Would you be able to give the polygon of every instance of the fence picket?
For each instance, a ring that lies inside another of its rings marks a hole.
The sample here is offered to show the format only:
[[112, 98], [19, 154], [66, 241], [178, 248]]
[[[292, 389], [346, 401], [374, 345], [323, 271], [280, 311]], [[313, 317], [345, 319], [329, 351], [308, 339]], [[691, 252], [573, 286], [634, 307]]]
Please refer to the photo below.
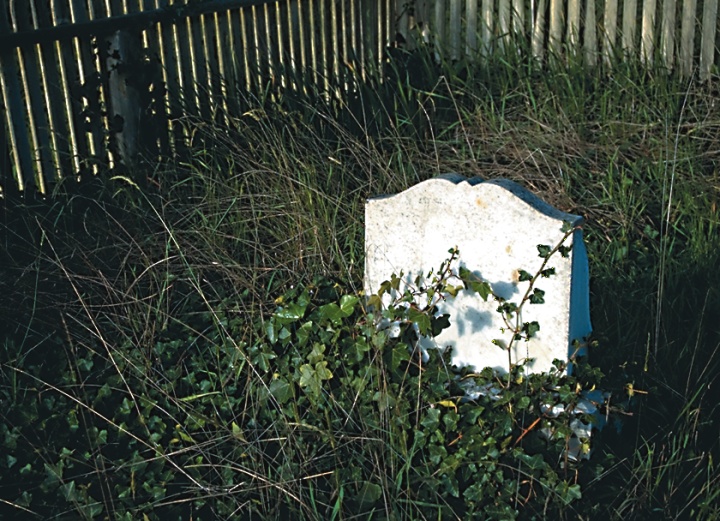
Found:
[[664, 0], [663, 4], [660, 40], [661, 53], [664, 66], [669, 70], [673, 68], [675, 55], [675, 38], [676, 16], [676, 0]]
[[584, 33], [584, 37], [585, 59], [587, 64], [592, 67], [596, 65], [598, 57], [598, 44], [596, 22], [596, 7], [595, 0], [587, 0], [587, 4], [585, 12]]
[[[493, 0], [482, 0], [480, 8], [481, 12], [481, 19], [480, 23], [481, 29], [482, 55], [489, 56], [492, 51], [493, 41], [493, 30], [494, 32], [493, 21], [494, 16], [493, 9]], [[477, 3], [478, 0], [473, 0]]]
[[534, 19], [532, 35], [532, 55], [537, 61], [541, 61], [544, 56], [544, 36], [547, 18], [546, 13], [548, 6], [548, 0], [539, 0], [539, 4], [537, 10], [534, 14]]
[[581, 9], [580, 0], [568, 0], [567, 15], [567, 24], [566, 44], [569, 52], [579, 52], [580, 32], [580, 13]]
[[718, 0], [704, 0], [703, 6], [700, 53], [699, 62], [699, 73], [701, 81], [705, 81], [710, 77], [712, 66], [714, 62], [713, 58], [716, 51], [716, 33], [718, 30]]
[[563, 13], [564, 4], [563, 0], [550, 0], [550, 17], [549, 40], [548, 46], [550, 51], [556, 55], [560, 55], [562, 51], [562, 36], [564, 21], [564, 11]]
[[477, 20], [478, 16], [477, 7], [477, 0], [467, 0], [466, 5], [466, 18], [467, 22], [466, 35], [466, 54], [474, 56], [478, 50], [477, 45], [477, 36], [478, 32], [477, 27]]
[[604, 30], [602, 50], [603, 57], [606, 64], [609, 65], [612, 61], [616, 47], [617, 41], [618, 11], [618, 0], [606, 0], [604, 15]]
[[695, 19], [697, 8], [697, 0], [684, 0], [682, 9], [679, 61], [679, 67], [682, 75], [688, 76], [692, 73], [693, 67], [693, 52], [695, 33]]
[[656, 32], [655, 30], [656, 8], [656, 0], [643, 0], [642, 9], [642, 19], [641, 38], [640, 57], [642, 61], [649, 65], [653, 64], [655, 51], [654, 40]]

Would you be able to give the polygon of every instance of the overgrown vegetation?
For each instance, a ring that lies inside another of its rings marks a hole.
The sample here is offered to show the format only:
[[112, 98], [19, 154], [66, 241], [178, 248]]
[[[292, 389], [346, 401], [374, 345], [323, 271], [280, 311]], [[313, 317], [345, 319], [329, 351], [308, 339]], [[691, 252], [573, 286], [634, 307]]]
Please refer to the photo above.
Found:
[[[0, 310], [4, 319], [0, 361], [0, 514], [7, 519], [316, 519], [531, 518], [610, 519], [642, 518], [662, 512], [666, 518], [719, 519], [718, 412], [712, 393], [720, 366], [719, 285], [720, 113], [715, 84], [701, 84], [619, 63], [611, 72], [562, 63], [540, 70], [511, 53], [479, 68], [460, 63], [437, 66], [422, 51], [398, 58], [386, 77], [362, 83], [346, 102], [281, 96], [246, 101], [250, 110], [223, 123], [184, 122], [193, 140], [190, 155], [156, 161], [142, 190], [130, 174], [83, 181], [87, 186], [60, 186], [52, 202], [5, 201], [0, 272]], [[563, 463], [564, 436], [547, 445], [525, 435], [550, 388], [571, 400], [578, 385], [588, 387], [598, 379], [597, 372], [526, 377], [517, 367], [504, 399], [463, 402], [439, 352], [421, 367], [403, 340], [382, 337], [362, 310], [363, 204], [368, 196], [399, 191], [425, 178], [445, 172], [515, 179], [560, 209], [585, 216], [592, 281], [591, 308], [599, 345], [590, 355], [618, 405], [637, 400], [619, 435], [606, 428], [590, 462]]]

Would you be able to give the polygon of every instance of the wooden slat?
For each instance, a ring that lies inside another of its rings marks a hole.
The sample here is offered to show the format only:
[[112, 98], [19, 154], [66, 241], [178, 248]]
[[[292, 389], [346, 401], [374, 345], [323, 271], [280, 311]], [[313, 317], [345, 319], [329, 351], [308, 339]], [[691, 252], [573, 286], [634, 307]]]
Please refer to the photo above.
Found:
[[604, 29], [602, 51], [603, 56], [607, 64], [611, 63], [612, 59], [614, 55], [617, 43], [618, 11], [618, 0], [605, 0], [604, 23]]
[[461, 47], [461, 0], [450, 0], [449, 41], [448, 47], [450, 60], [459, 60]]
[[227, 117], [228, 113], [227, 92], [227, 80], [231, 75], [225, 71], [225, 60], [223, 54], [223, 40], [221, 33], [219, 18], [222, 13], [217, 12], [203, 15], [203, 26], [204, 50], [207, 62], [208, 78], [210, 82], [211, 108], [213, 112], [213, 121], [220, 123], [224, 126], [229, 124]]
[[546, 12], [548, 8], [548, 0], [539, 0], [537, 10], [534, 15], [532, 34], [532, 40], [531, 44], [533, 57], [538, 61], [542, 61], [544, 57], [544, 36], [546, 28]]
[[396, 21], [396, 31], [401, 40], [405, 48], [410, 50], [415, 47], [414, 41], [414, 37], [410, 32], [410, 9], [413, 5], [408, 2], [396, 2], [394, 4], [394, 11], [393, 15]]
[[[298, 29], [297, 33], [299, 52], [299, 68], [302, 72], [300, 76], [302, 83], [302, 90], [306, 95], [308, 92], [308, 76], [311, 75], [311, 56], [310, 34], [313, 30], [310, 24], [310, 13], [307, 0], [297, 0], [297, 7]], [[312, 83], [311, 78], [309, 83]]]
[[682, 76], [690, 76], [693, 71], [693, 63], [695, 28], [695, 20], [697, 9], [697, 0], [684, 0], [682, 8], [679, 60], [679, 71]]
[[499, 31], [498, 38], [498, 43], [501, 49], [505, 49], [509, 41], [510, 35], [511, 13], [511, 0], [498, 0], [498, 27]]
[[[337, 3], [331, 0], [329, 8], [329, 26], [330, 58], [331, 82], [336, 88], [341, 84], [340, 73], [340, 59], [342, 51], [339, 39], [339, 26], [340, 20]], [[379, 16], [373, 23], [379, 24]]]
[[[378, 70], [384, 69], [385, 65], [385, 60], [388, 56], [388, 48], [395, 44], [397, 37], [393, 23], [393, 32], [391, 37], [388, 33], [388, 16], [391, 21], [395, 19], [397, 0], [378, 0], [377, 11], [377, 18], [375, 22], [377, 33], [377, 38], [376, 47], [378, 51], [377, 58]], [[426, 0], [419, 0], [411, 21], [412, 23], [411, 27], [415, 44], [421, 44], [422, 39], [420, 35], [418, 23], [418, 15], [421, 19], [426, 9]]]
[[[330, 72], [331, 64], [329, 34], [329, 6], [327, 0], [319, 0], [316, 4], [317, 8], [316, 17], [317, 23], [316, 28], [318, 36], [318, 66], [321, 79], [321, 87], [323, 92], [327, 93], [330, 88]], [[368, 13], [367, 23], [370, 29], [367, 34], [369, 35], [368, 47], [374, 51], [374, 39], [372, 36], [376, 28], [374, 24], [375, 18], [371, 13]]]
[[598, 55], [598, 42], [597, 33], [596, 10], [595, 0], [587, 0], [585, 12], [584, 31], [584, 53], [585, 61], [590, 67], [594, 67], [597, 63]]
[[623, 5], [622, 35], [621, 33], [622, 48], [625, 53], [630, 55], [634, 54], [636, 47], [636, 31], [638, 19], [637, 12], [637, 0], [624, 0]]
[[179, 101], [182, 105], [183, 115], [196, 113], [200, 103], [197, 87], [194, 56], [195, 48], [193, 41], [192, 28], [190, 24], [190, 19], [188, 18], [175, 25], [175, 42], [177, 49], [177, 58], [179, 67], [181, 82], [181, 98]]
[[446, 0], [436, 0], [435, 6], [434, 17], [435, 45], [437, 52], [438, 59], [445, 55], [447, 49], [446, 34], [447, 36], [446, 26], [447, 28], [446, 19]]
[[466, 30], [466, 54], [473, 56], [477, 55], [478, 47], [477, 43], [478, 29], [478, 9], [477, 0], [466, 0], [466, 23], [467, 27]]
[[575, 53], [579, 53], [580, 33], [580, 17], [581, 7], [580, 0], [568, 0], [566, 44], [570, 52]]
[[234, 44], [232, 36], [232, 12], [229, 10], [214, 14], [215, 30], [217, 34], [216, 45], [216, 50], [219, 60], [221, 78], [221, 94], [225, 108], [230, 116], [240, 116], [240, 108], [238, 103], [237, 92], [239, 86], [238, 75], [233, 62], [233, 52]]
[[642, 61], [649, 65], [653, 64], [655, 49], [655, 40], [656, 0], [643, 0], [642, 7], [641, 52], [640, 56]]
[[673, 68], [675, 60], [675, 49], [676, 9], [676, 4], [677, 0], [664, 0], [663, 3], [661, 28], [660, 41], [661, 53], [664, 65], [669, 71]]
[[548, 45], [551, 55], [558, 56], [562, 53], [562, 35], [564, 23], [563, 17], [564, 11], [563, 13], [564, 4], [563, 0], [550, 0], [550, 19], [549, 38]]
[[363, 3], [363, 24], [365, 28], [364, 33], [364, 44], [365, 58], [369, 60], [368, 67], [368, 71], [377, 71], [382, 57], [379, 53], [379, 40], [377, 19], [378, 13], [378, 5], [376, 0], [365, 0]]
[[[165, 107], [169, 122], [169, 131], [172, 137], [169, 141], [169, 147], [175, 156], [183, 149], [186, 138], [185, 128], [175, 117], [182, 99], [182, 89], [181, 66], [179, 60], [179, 51], [176, 36], [176, 25], [168, 22], [161, 22], [159, 26], [160, 40], [160, 54], [163, 77], [167, 91], [168, 102]], [[167, 0], [155, 0], [158, 8], [170, 5]]]
[[213, 113], [212, 105], [213, 101], [213, 82], [208, 62], [207, 49], [207, 40], [205, 28], [206, 15], [200, 15], [196, 17], [189, 17], [186, 22], [191, 40], [191, 63], [184, 66], [191, 65], [193, 77], [193, 89], [195, 93], [196, 104], [186, 106], [189, 115], [199, 116], [202, 121], [211, 121]]
[[239, 9], [237, 17], [239, 26], [243, 52], [235, 59], [240, 61], [241, 73], [241, 77], [244, 77], [245, 83], [245, 92], [251, 91], [252, 79], [251, 64], [254, 56], [251, 50], [251, 44], [252, 38], [250, 30], [250, 22], [247, 18], [251, 8], [246, 9]]
[[287, 39], [287, 55], [286, 59], [287, 75], [291, 78], [290, 87], [293, 91], [301, 92], [302, 86], [300, 79], [301, 64], [299, 44], [299, 16], [298, 12], [299, 4], [298, 0], [286, 1]]
[[317, 3], [323, 0], [308, 0], [308, 10], [309, 30], [307, 33], [307, 37], [309, 52], [309, 59], [311, 82], [316, 86], [321, 83], [320, 65], [322, 61], [318, 58], [321, 53], [317, 28], [320, 22], [317, 7]]
[[482, 48], [483, 55], [488, 56], [493, 52], [493, 35], [495, 30], [494, 17], [494, 9], [493, 0], [482, 0], [481, 7], [481, 34]]
[[718, 24], [718, 0], [704, 0], [702, 20], [700, 56], [699, 63], [699, 74], [702, 81], [709, 80], [712, 67], [714, 63], [714, 58], [716, 51], [716, 35]]
[[277, 23], [274, 17], [274, 10], [270, 4], [263, 4], [263, 25], [264, 45], [261, 52], [265, 59], [267, 71], [263, 78], [264, 81], [263, 86], [271, 94], [273, 99], [280, 80], [281, 74], [278, 68], [277, 47], [276, 37], [277, 33]]
[[527, 36], [526, 17], [526, 10], [524, 0], [512, 0], [512, 25], [514, 34], [523, 41], [525, 41]]
[[[358, 0], [350, 0], [348, 13], [350, 29], [349, 36], [349, 45], [350, 49], [348, 61], [356, 71], [361, 70], [359, 58], [363, 55], [360, 46], [360, 33], [361, 29], [359, 25], [359, 4]], [[302, 31], [302, 22], [299, 25], [298, 32]]]

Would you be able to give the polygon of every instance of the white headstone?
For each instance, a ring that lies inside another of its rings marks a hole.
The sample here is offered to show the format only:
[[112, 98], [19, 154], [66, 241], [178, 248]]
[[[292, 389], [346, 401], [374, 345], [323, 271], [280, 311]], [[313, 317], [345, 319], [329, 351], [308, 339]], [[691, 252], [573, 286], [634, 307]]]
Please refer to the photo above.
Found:
[[[458, 264], [489, 283], [495, 293], [508, 301], [519, 303], [531, 282], [519, 281], [519, 269], [535, 275], [545, 260], [539, 256], [537, 245], [556, 246], [564, 236], [562, 229], [564, 221], [578, 227], [583, 218], [557, 210], [514, 182], [503, 180], [468, 179], [456, 174], [447, 174], [420, 183], [399, 194], [370, 199], [366, 204], [365, 241], [366, 256], [365, 291], [369, 295], [377, 292], [381, 284], [395, 274], [403, 273], [403, 284], [412, 285], [417, 276], [423, 276], [449, 258], [448, 249], [459, 249]], [[588, 262], [581, 229], [577, 228], [564, 244], [572, 247], [569, 256], [553, 255], [547, 266], [555, 268], [555, 274], [547, 278], [539, 278], [534, 286], [545, 291], [543, 304], [525, 304], [522, 310], [522, 322], [538, 321], [541, 329], [528, 341], [515, 342], [511, 354], [513, 365], [530, 358], [535, 360], [525, 367], [528, 372], [550, 371], [554, 359], [568, 361], [578, 350], [574, 342], [590, 335]], [[490, 298], [487, 302], [471, 291], [461, 291], [455, 299], [449, 299], [439, 305], [439, 313], [449, 313], [451, 326], [434, 339], [422, 339], [426, 348], [431, 341], [441, 348], [452, 348], [452, 363], [460, 367], [471, 366], [478, 371], [489, 366], [502, 373], [508, 371], [508, 353], [492, 341], [499, 340], [509, 343], [511, 335], [497, 310], [498, 302]]]

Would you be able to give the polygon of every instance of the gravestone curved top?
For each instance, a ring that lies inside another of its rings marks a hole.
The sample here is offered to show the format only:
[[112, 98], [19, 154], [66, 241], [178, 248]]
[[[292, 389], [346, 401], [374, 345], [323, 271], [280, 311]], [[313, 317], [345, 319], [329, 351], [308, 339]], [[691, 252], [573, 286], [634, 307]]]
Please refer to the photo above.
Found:
[[[495, 294], [509, 301], [519, 303], [530, 283], [519, 279], [519, 269], [535, 274], [544, 262], [537, 249], [538, 245], [556, 246], [564, 235], [562, 228], [565, 221], [577, 227], [582, 223], [581, 217], [559, 211], [516, 183], [508, 180], [485, 181], [478, 177], [469, 179], [457, 174], [446, 174], [417, 184], [401, 193], [373, 198], [366, 202], [365, 223], [365, 290], [368, 295], [377, 292], [381, 284], [393, 274], [403, 273], [403, 284], [411, 285], [416, 278], [438, 268], [449, 256], [448, 249], [459, 249], [458, 263], [490, 284]], [[581, 228], [576, 228], [565, 244], [572, 247], [569, 257], [554, 255], [547, 266], [555, 267], [555, 275], [537, 280], [536, 287], [545, 291], [545, 304], [526, 304], [523, 308], [522, 322], [538, 321], [541, 330], [532, 339], [515, 343], [511, 355], [514, 364], [532, 358], [526, 367], [529, 372], [549, 371], [554, 359], [569, 361], [578, 352], [573, 340], [581, 340], [590, 334], [588, 264]], [[450, 313], [451, 326], [434, 339], [423, 339], [422, 345], [452, 349], [452, 363], [458, 366], [472, 366], [476, 371], [490, 366], [502, 373], [508, 370], [508, 353], [492, 341], [508, 344], [510, 334], [497, 309], [498, 303], [490, 299], [486, 302], [476, 294], [465, 290], [455, 297], [439, 304], [439, 313]]]

